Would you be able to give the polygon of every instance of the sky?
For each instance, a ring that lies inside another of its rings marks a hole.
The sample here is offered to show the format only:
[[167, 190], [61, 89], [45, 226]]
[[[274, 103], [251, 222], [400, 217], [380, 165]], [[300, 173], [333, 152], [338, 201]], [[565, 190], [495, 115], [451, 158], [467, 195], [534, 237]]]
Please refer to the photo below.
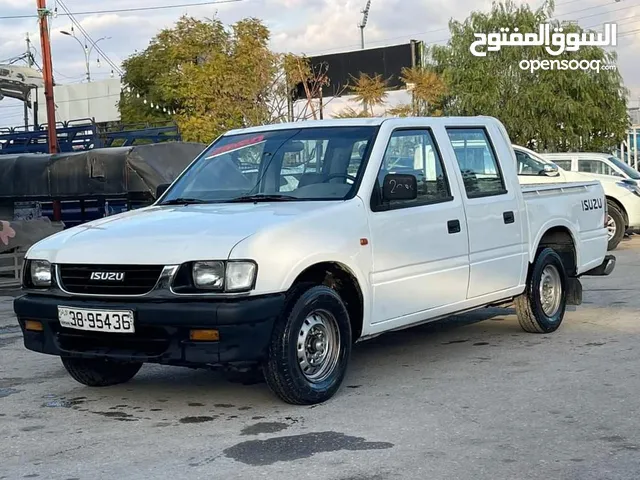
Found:
[[[131, 54], [144, 49], [155, 34], [163, 28], [169, 27], [183, 14], [205, 19], [216, 15], [227, 25], [246, 17], [261, 18], [272, 32], [271, 45], [274, 50], [310, 55], [358, 49], [360, 45], [360, 33], [358, 26], [366, 0], [240, 0], [224, 4], [148, 10], [141, 12], [99, 13], [76, 16], [92, 39], [108, 37], [97, 44], [117, 66]], [[365, 31], [366, 46], [370, 47], [404, 43], [412, 39], [421, 40], [428, 44], [445, 44], [449, 34], [447, 24], [450, 19], [464, 20], [472, 10], [490, 10], [491, 0], [371, 0], [370, 14]], [[640, 106], [640, 0], [556, 0], [555, 17], [562, 20], [571, 20], [600, 31], [604, 22], [616, 22], [618, 26], [618, 66], [630, 91], [629, 107]], [[54, 70], [57, 83], [75, 83], [84, 81], [85, 64], [82, 46], [73, 39], [59, 32], [71, 30], [71, 23], [67, 16], [59, 15], [52, 19], [51, 36]], [[26, 51], [25, 36], [29, 32], [36, 51], [36, 60], [41, 64], [39, 37], [36, 18], [14, 19], [0, 19], [0, 63]], [[106, 2], [95, 0], [63, 0], [70, 12], [85, 12], [202, 2], [206, 0], [113, 0]], [[0, 0], [0, 17], [36, 14], [36, 0]], [[22, 105], [10, 98], [0, 101], [0, 126], [17, 125], [22, 122]], [[111, 69], [102, 57], [98, 68], [94, 52], [91, 61], [92, 79], [109, 78]], [[335, 101], [329, 108], [334, 111], [344, 107], [349, 100]], [[54, 0], [48, 0], [48, 7], [63, 12], [62, 6]], [[516, 1], [538, 7], [542, 1], [525, 2]], [[398, 102], [398, 97], [391, 95], [390, 104]]]

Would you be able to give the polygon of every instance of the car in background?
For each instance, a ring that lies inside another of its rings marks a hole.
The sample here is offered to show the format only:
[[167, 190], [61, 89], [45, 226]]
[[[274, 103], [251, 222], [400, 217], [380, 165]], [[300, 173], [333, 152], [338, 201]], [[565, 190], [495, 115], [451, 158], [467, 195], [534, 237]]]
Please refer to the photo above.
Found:
[[544, 158], [551, 161], [566, 171], [570, 171], [594, 175], [612, 176], [632, 180], [636, 182], [640, 182], [640, 172], [613, 155], [604, 153], [584, 152], [568, 152], [564, 153], [551, 153], [539, 154]]
[[[609, 238], [608, 249], [614, 250], [628, 231], [632, 232], [640, 230], [640, 182], [636, 179], [619, 175], [609, 175], [598, 173], [568, 170], [564, 166], [572, 167], [572, 155], [579, 156], [584, 154], [539, 154], [532, 150], [518, 145], [513, 145], [516, 156], [518, 177], [521, 184], [558, 183], [592, 180], [598, 180], [602, 184], [607, 200], [608, 213], [607, 226]], [[604, 154], [593, 154], [593, 162], [609, 156]], [[598, 168], [600, 172], [607, 171], [602, 165], [596, 167], [594, 162], [593, 167]], [[577, 167], [581, 164], [583, 169], [587, 168], [585, 163], [580, 164], [578, 160]], [[629, 169], [636, 173], [640, 177], [637, 171], [624, 164]], [[616, 163], [609, 159], [607, 165]], [[620, 167], [619, 172], [625, 171]]]

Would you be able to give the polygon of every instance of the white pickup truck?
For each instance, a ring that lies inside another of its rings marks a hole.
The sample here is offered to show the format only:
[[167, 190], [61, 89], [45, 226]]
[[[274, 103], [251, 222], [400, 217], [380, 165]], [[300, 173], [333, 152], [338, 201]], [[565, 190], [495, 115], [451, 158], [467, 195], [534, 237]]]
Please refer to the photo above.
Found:
[[519, 186], [514, 151], [502, 123], [491, 117], [456, 117], [448, 118], [365, 119], [300, 122], [231, 131], [214, 141], [164, 192], [152, 206], [95, 221], [61, 232], [35, 244], [27, 253], [23, 278], [24, 294], [13, 303], [28, 349], [60, 357], [71, 377], [88, 386], [112, 385], [130, 380], [145, 363], [201, 367], [247, 367], [259, 365], [270, 388], [284, 401], [295, 404], [313, 404], [330, 399], [341, 386], [354, 342], [480, 307], [513, 303], [523, 330], [549, 334], [561, 325], [567, 304], [581, 304], [581, 275], [608, 275], [615, 266], [615, 257], [607, 255], [606, 198], [598, 181], [523, 187]]

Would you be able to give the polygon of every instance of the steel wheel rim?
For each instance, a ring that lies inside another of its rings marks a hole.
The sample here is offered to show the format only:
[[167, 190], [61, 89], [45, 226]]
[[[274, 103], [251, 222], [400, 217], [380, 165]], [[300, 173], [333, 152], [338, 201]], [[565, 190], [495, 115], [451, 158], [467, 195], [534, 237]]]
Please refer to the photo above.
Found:
[[547, 265], [543, 270], [539, 289], [541, 302], [543, 311], [547, 317], [551, 317], [555, 315], [560, 308], [562, 297], [562, 283], [559, 271], [554, 265]]
[[337, 321], [332, 314], [324, 310], [315, 310], [306, 317], [299, 331], [296, 351], [298, 363], [302, 373], [309, 382], [319, 383], [327, 379], [335, 369], [339, 359], [341, 339]]
[[606, 225], [608, 236], [608, 240], [610, 240], [615, 236], [617, 229], [616, 223], [615, 222], [613, 218], [609, 215], [607, 215], [607, 221]]

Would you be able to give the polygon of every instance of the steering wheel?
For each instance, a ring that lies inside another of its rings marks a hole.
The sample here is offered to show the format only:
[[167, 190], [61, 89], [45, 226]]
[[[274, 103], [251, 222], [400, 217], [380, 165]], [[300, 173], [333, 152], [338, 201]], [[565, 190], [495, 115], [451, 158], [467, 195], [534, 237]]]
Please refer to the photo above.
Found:
[[333, 178], [344, 178], [352, 180], [354, 182], [356, 181], [356, 177], [352, 176], [353, 175], [338, 173], [333, 173], [335, 174], [330, 174], [320, 183], [325, 183]]

